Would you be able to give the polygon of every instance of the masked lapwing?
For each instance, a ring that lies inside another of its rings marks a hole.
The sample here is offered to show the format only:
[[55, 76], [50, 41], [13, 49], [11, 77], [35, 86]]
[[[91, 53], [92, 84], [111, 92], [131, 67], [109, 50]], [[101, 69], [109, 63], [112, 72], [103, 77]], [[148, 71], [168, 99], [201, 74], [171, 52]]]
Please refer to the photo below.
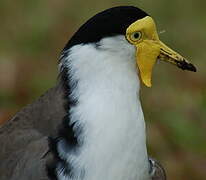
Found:
[[145, 12], [136, 7], [126, 6], [112, 8], [99, 13], [90, 19], [83, 25], [79, 29], [67, 43], [61, 54], [59, 64], [59, 78], [56, 86], [48, 91], [36, 101], [24, 108], [0, 128], [0, 180], [28, 180], [47, 179], [70, 180], [166, 180], [164, 170], [159, 163], [147, 156], [145, 123], [139, 96], [140, 84], [151, 87], [152, 70], [158, 59], [172, 64], [184, 70], [196, 71], [195, 67], [184, 58], [160, 41], [153, 18]]

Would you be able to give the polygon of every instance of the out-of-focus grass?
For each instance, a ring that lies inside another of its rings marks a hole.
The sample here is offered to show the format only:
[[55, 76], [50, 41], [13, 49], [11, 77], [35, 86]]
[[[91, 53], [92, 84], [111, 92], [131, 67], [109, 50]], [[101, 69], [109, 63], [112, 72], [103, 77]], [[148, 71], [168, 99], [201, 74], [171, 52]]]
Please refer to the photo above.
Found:
[[81, 0], [70, 1], [62, 0], [57, 1], [53, 0], [41, 0], [32, 1], [20, 0], [16, 2], [9, 0], [0, 0], [0, 23], [1, 21], [0, 36], [0, 122], [7, 120], [17, 111], [22, 107], [36, 98], [49, 88], [55, 84], [57, 73], [57, 65], [59, 52], [67, 41], [79, 26], [86, 20], [96, 13], [106, 8], [118, 5], [134, 5], [144, 9], [153, 16], [157, 23], [159, 31], [166, 31], [159, 37], [166, 43], [197, 65], [198, 73], [184, 72], [167, 64], [161, 63], [155, 67], [153, 78], [153, 87], [150, 89], [142, 87], [142, 102], [147, 123], [148, 141], [148, 148], [150, 154], [160, 160], [167, 170], [168, 179], [174, 180], [181, 180], [186, 179], [193, 180], [204, 180], [206, 177], [206, 132], [206, 79], [205, 62], [206, 56], [205, 50], [206, 40], [206, 22], [205, 1], [180, 0], [166, 1], [162, 0], [128, 1], [119, 0], [118, 2], [113, 0], [99, 1], [91, 0], [86, 2]]

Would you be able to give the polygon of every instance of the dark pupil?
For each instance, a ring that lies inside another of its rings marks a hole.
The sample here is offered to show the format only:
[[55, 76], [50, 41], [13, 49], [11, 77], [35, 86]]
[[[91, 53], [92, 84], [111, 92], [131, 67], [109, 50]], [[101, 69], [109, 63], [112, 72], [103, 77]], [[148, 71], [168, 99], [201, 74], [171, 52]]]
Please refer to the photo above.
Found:
[[140, 33], [135, 33], [134, 36], [135, 39], [138, 39], [140, 35], [138, 34]]

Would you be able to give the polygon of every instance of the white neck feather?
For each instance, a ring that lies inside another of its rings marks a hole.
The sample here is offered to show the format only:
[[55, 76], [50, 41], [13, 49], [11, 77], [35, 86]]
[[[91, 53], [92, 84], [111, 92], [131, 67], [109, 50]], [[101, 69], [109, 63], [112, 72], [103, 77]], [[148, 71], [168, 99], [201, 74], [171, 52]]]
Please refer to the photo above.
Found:
[[[77, 171], [84, 168], [84, 176], [83, 180], [149, 180], [148, 167], [148, 160], [146, 147], [145, 124], [140, 102], [139, 99], [139, 90], [140, 86], [135, 63], [135, 48], [127, 42], [123, 36], [102, 39], [97, 47], [95, 44], [77, 45], [71, 49], [68, 57], [62, 62], [64, 66], [69, 66], [73, 79], [78, 80], [78, 86], [73, 96], [78, 97], [78, 105], [71, 109], [71, 121], [83, 126], [83, 132], [81, 136], [83, 144], [78, 155], [66, 155], [68, 161], [72, 162], [75, 169], [75, 176], [72, 180], [82, 180], [82, 174]], [[60, 173], [59, 179], [71, 179]]]

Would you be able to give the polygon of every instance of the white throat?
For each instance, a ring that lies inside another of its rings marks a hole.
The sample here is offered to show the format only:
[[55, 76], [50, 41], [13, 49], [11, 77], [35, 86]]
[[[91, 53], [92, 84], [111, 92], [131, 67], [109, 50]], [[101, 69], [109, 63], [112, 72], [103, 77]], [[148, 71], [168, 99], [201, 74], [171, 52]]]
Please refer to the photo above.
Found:
[[[127, 42], [123, 36], [117, 36], [103, 39], [97, 44], [76, 45], [70, 49], [69, 56], [63, 60], [61, 65], [67, 66], [70, 70], [73, 79], [78, 81], [77, 89], [73, 95], [78, 98], [78, 104], [71, 109], [71, 121], [75, 122], [83, 127], [83, 131], [81, 135], [83, 143], [78, 154], [73, 155], [62, 153], [62, 156], [66, 157], [68, 161], [72, 162], [74, 169], [74, 178], [69, 178], [59, 172], [59, 179], [85, 180], [149, 180], [148, 167], [148, 160], [146, 147], [145, 126], [144, 118], [139, 99], [139, 90], [140, 86], [135, 63], [135, 48]], [[59, 148], [60, 153], [61, 155], [61, 148]], [[83, 168], [84, 173], [81, 172]]]

